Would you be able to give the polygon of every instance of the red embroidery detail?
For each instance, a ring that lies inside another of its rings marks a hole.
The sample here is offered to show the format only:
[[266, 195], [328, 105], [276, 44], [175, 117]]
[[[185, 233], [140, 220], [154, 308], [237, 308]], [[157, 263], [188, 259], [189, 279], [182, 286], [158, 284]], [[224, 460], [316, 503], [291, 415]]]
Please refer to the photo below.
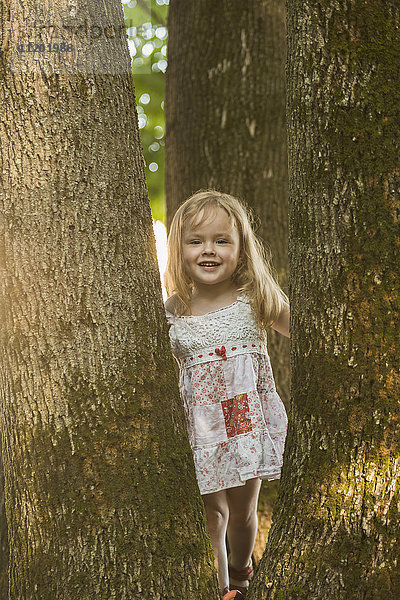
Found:
[[232, 347], [231, 350], [233, 351], [237, 349], [236, 347]]
[[211, 352], [210, 351], [209, 356], [211, 356], [215, 353]]
[[243, 345], [243, 348], [246, 348], [247, 346], [248, 345]]
[[252, 343], [252, 347], [255, 347], [257, 345], [253, 344]]
[[221, 402], [224, 415], [226, 430], [228, 438], [241, 434], [250, 432], [252, 429], [252, 424], [250, 418], [247, 416], [249, 411], [247, 395], [246, 393], [244, 394], [240, 394], [232, 398]]
[[220, 356], [221, 356], [223, 360], [227, 360], [226, 353], [225, 345], [224, 347], [223, 345], [220, 349], [218, 348], [215, 349], [215, 353]]
[[204, 356], [202, 355], [198, 355], [198, 358], [202, 358]]

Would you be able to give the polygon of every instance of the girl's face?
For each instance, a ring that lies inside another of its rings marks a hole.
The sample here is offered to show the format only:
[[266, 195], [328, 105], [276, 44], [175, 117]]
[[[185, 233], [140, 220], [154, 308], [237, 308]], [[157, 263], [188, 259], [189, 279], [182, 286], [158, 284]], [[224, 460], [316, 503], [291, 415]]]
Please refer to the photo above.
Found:
[[183, 253], [184, 267], [187, 274], [197, 287], [217, 285], [223, 289], [232, 285], [232, 278], [238, 263], [240, 251], [240, 237], [236, 225], [232, 225], [228, 214], [223, 208], [217, 207], [205, 221], [201, 212], [194, 224], [187, 223], [183, 229]]

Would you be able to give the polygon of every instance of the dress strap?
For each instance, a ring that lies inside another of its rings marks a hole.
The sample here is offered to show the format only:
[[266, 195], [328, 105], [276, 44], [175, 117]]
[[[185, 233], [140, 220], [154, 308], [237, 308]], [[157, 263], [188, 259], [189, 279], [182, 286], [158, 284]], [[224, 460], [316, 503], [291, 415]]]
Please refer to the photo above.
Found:
[[173, 325], [175, 323], [177, 316], [172, 313], [166, 309], [165, 308], [166, 319], [167, 317], [167, 322], [171, 325]]

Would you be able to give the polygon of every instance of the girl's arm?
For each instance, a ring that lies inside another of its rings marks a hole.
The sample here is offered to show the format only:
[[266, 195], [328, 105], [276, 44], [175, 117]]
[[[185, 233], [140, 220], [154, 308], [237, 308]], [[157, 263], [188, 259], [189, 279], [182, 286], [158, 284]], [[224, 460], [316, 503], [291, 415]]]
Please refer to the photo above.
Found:
[[290, 338], [290, 306], [286, 303], [285, 303], [278, 317], [275, 322], [271, 326], [272, 328], [286, 337]]

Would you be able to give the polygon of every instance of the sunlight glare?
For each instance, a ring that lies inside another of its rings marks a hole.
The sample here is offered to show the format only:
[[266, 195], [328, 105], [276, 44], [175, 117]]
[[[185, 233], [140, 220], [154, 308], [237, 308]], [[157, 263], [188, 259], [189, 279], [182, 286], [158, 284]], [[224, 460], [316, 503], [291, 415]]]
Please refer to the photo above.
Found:
[[164, 273], [166, 268], [167, 260], [167, 233], [165, 225], [160, 220], [154, 221], [153, 219], [153, 229], [156, 241], [156, 247], [157, 257], [161, 280], [163, 300], [165, 301], [167, 298], [167, 293], [164, 284]]

